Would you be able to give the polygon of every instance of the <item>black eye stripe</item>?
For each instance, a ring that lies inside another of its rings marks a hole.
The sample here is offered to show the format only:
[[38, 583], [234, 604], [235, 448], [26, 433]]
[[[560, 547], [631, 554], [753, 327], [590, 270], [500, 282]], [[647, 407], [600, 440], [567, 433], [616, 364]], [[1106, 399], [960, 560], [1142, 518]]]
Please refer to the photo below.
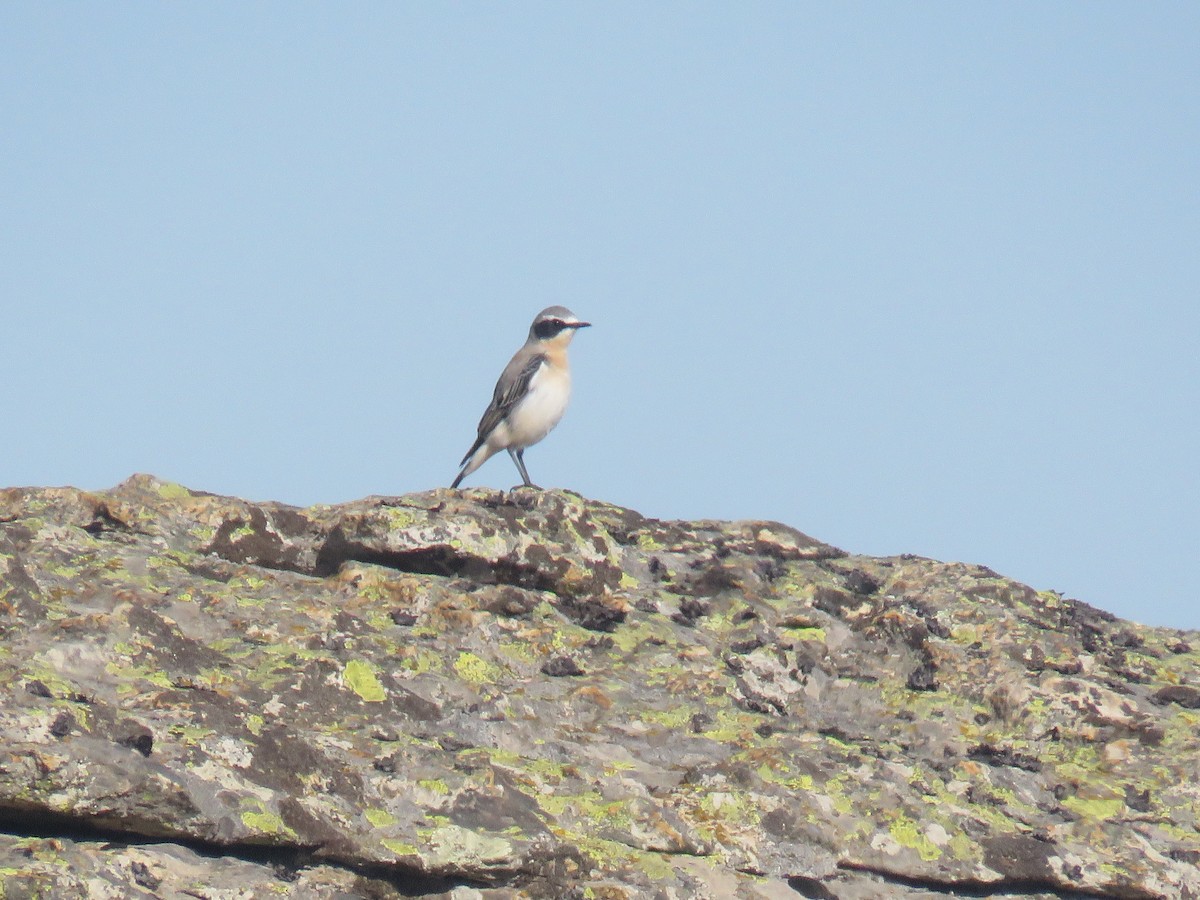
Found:
[[538, 322], [534, 328], [535, 335], [540, 339], [547, 339], [553, 337], [564, 329], [566, 325], [562, 320], [554, 319], [547, 319]]

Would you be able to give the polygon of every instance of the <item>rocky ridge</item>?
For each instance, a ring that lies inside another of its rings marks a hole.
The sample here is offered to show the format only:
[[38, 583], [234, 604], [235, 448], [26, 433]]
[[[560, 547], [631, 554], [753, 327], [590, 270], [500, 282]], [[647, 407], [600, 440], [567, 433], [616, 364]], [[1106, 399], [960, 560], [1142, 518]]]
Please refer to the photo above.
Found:
[[6, 489], [0, 503], [0, 897], [151, 897], [754, 898], [1027, 897], [1200, 898], [1200, 634], [1140, 626], [972, 565], [850, 555], [775, 522], [663, 522], [563, 491], [438, 491], [305, 509], [210, 495], [138, 475], [112, 490]]

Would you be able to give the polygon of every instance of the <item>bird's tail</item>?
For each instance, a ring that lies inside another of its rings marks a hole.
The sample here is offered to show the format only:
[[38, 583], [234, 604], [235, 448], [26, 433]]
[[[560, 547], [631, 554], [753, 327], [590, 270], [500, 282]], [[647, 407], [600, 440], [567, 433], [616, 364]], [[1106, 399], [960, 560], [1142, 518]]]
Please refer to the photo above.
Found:
[[460, 471], [451, 485], [451, 489], [457, 489], [464, 478], [477, 469], [495, 452], [486, 445], [482, 435], [475, 442], [460, 463]]

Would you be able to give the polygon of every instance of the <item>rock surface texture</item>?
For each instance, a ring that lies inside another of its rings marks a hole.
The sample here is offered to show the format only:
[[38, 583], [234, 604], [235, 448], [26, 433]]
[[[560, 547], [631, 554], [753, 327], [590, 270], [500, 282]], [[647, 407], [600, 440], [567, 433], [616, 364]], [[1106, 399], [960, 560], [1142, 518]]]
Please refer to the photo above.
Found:
[[775, 522], [664, 522], [562, 491], [439, 491], [306, 509], [213, 496], [140, 475], [107, 492], [11, 488], [0, 499], [0, 897], [589, 898], [836, 898], [1029, 897], [1200, 898], [1200, 634], [1139, 626], [971, 565], [849, 555]]

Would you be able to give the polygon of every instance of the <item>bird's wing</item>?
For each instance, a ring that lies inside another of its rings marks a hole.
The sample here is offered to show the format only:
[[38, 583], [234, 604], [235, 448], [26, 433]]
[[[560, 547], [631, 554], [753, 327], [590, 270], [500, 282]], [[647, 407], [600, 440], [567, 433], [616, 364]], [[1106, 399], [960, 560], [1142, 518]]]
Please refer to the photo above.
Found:
[[545, 354], [536, 354], [530, 358], [518, 369], [514, 369], [512, 363], [501, 376], [496, 385], [493, 397], [478, 426], [478, 437], [486, 440], [487, 435], [498, 425], [527, 394], [532, 380], [537, 372], [546, 361]]

